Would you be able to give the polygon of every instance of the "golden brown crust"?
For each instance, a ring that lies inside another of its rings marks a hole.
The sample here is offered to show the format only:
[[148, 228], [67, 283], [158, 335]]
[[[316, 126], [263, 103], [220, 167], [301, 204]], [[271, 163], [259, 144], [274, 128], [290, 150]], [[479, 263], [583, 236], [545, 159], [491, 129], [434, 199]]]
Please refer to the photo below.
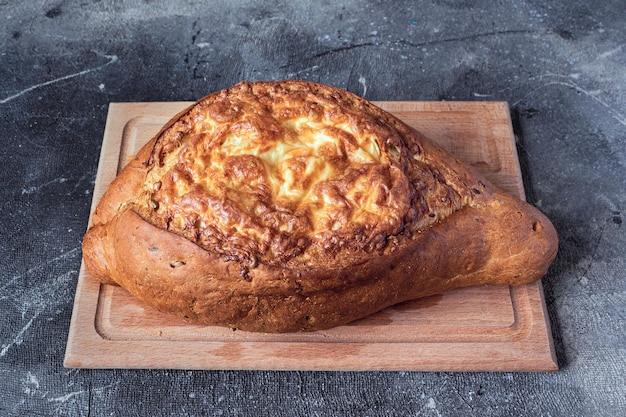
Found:
[[370, 314], [392, 304], [465, 286], [491, 283], [519, 285], [541, 278], [556, 255], [557, 235], [548, 219], [533, 207], [504, 194], [433, 143], [382, 110], [345, 91], [300, 80], [268, 83], [244, 83], [204, 98], [172, 120], [120, 174], [102, 198], [82, 246], [87, 269], [105, 283], [117, 283], [157, 309], [182, 316], [190, 321], [264, 332], [314, 330], [336, 326]]

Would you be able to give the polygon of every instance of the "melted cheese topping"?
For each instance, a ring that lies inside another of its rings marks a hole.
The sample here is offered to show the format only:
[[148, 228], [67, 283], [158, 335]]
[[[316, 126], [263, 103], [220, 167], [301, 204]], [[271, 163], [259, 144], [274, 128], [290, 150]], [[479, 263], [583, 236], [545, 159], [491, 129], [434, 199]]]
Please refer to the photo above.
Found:
[[[389, 238], [402, 232], [409, 225], [414, 230], [436, 221], [441, 215], [429, 216], [437, 204], [454, 209], [461, 205], [458, 195], [442, 182], [412, 154], [400, 133], [377, 113], [368, 111], [369, 104], [339, 90], [301, 82], [244, 83], [206, 98], [162, 134], [155, 146], [144, 190], [136, 201], [136, 210], [148, 221], [186, 237], [204, 248], [228, 258], [244, 261], [251, 265], [261, 262], [272, 264], [297, 259], [305, 261], [321, 251], [379, 249], [386, 246]], [[436, 203], [417, 192], [416, 188], [431, 187]]]

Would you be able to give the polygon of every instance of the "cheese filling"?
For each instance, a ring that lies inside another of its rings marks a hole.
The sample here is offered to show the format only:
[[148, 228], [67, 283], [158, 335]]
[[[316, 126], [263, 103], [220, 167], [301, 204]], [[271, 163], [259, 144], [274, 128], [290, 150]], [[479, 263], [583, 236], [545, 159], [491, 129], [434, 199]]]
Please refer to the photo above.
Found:
[[[435, 208], [415, 190], [436, 181], [435, 177], [408, 149], [401, 136], [389, 124], [352, 103], [320, 92], [297, 90], [265, 90], [259, 85], [242, 85], [200, 102], [180, 121], [163, 133], [156, 145], [144, 189], [136, 202], [136, 210], [146, 219], [156, 225], [186, 237], [206, 249], [228, 258], [243, 260], [254, 266], [258, 261], [273, 264], [296, 258], [304, 261], [320, 250], [372, 250], [384, 247], [388, 238], [402, 232], [408, 225], [419, 224], [422, 228], [437, 220], [427, 214]], [[438, 194], [456, 197], [446, 185], [438, 183], [434, 189]], [[449, 212], [462, 205], [458, 200], [443, 204]]]

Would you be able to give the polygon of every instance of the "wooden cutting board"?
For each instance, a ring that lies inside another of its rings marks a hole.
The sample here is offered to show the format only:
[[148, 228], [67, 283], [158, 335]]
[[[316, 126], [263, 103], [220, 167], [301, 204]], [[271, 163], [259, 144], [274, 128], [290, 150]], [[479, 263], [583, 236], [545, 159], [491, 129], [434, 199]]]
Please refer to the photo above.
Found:
[[[207, 326], [189, 325], [144, 306], [121, 288], [98, 283], [82, 267], [80, 271], [64, 363], [66, 367], [93, 368], [259, 369], [267, 370], [407, 370], [468, 371], [540, 371], [557, 370], [557, 365], [540, 282], [520, 287], [484, 286], [462, 289], [398, 305], [356, 322], [326, 331], [292, 334], [259, 334]], [[524, 190], [507, 103], [498, 102], [380, 102], [376, 103], [438, 142], [462, 160], [478, 169], [496, 185], [523, 199]], [[114, 103], [110, 105], [94, 192], [92, 211], [111, 181], [142, 145], [146, 142], [174, 115], [191, 103], [175, 102], [171, 103]]]

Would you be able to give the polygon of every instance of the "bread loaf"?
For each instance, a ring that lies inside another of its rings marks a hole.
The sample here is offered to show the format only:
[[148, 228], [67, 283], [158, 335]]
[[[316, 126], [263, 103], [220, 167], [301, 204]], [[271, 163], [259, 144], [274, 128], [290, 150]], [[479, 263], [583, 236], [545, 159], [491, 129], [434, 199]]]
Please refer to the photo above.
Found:
[[91, 275], [108, 284], [119, 285], [159, 311], [175, 314], [190, 322], [264, 332], [311, 331], [346, 324], [397, 303], [466, 286], [486, 284], [522, 285], [541, 278], [556, 255], [558, 238], [550, 221], [537, 209], [502, 192], [425, 137], [391, 115], [358, 96], [336, 88], [304, 81], [244, 82], [205, 97], [173, 118], [117, 176], [98, 204], [83, 242], [84, 263]]

